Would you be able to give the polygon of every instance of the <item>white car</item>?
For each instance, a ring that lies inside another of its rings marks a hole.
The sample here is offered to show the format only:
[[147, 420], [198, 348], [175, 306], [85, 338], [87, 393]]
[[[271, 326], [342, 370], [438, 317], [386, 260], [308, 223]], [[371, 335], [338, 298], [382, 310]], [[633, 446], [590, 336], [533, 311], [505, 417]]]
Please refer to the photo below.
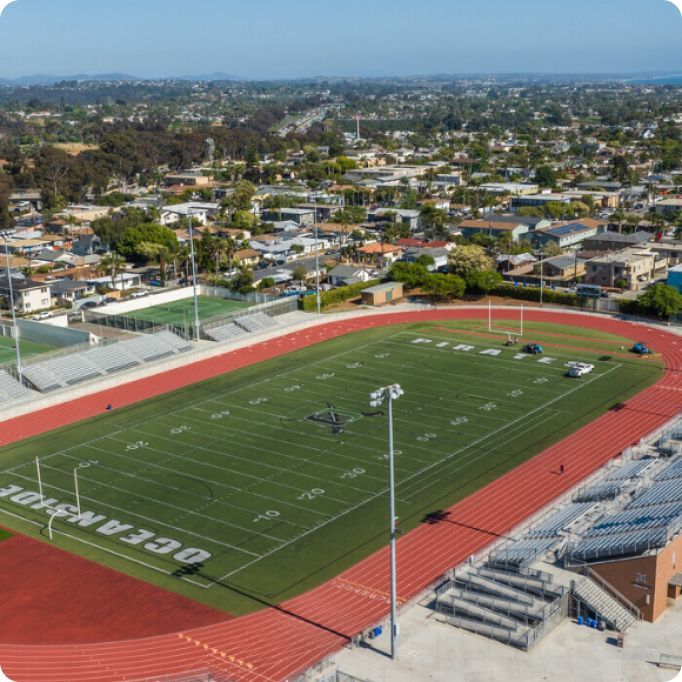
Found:
[[32, 319], [37, 321], [40, 320], [48, 319], [52, 316], [50, 312], [45, 311], [34, 315]]
[[572, 364], [568, 371], [568, 376], [576, 378], [582, 377], [590, 373], [594, 370], [594, 365], [583, 363], [577, 362]]
[[147, 296], [149, 292], [145, 290], [140, 290], [136, 291], [131, 294], [131, 298], [141, 298]]

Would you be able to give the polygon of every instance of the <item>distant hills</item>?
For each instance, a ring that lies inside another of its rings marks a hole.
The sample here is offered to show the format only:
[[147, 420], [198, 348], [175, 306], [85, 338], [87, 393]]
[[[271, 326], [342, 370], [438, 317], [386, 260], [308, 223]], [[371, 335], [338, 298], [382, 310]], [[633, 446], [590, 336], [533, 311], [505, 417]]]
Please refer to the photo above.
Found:
[[186, 76], [155, 78], [145, 78], [123, 73], [89, 74], [80, 74], [60, 76], [45, 74], [38, 74], [11, 79], [5, 78], [0, 78], [0, 85], [17, 87], [51, 85], [65, 81], [75, 81], [79, 82], [90, 81], [115, 81], [138, 82], [149, 80], [190, 81], [235, 81], [248, 80], [236, 76], [219, 72], [206, 75]]

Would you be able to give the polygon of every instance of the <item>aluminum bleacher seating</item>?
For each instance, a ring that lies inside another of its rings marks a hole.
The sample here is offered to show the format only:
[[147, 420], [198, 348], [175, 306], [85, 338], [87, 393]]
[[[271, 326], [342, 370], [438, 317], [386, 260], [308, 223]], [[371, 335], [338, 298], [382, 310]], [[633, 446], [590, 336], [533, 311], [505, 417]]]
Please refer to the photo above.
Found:
[[576, 503], [572, 504], [543, 520], [528, 533], [528, 537], [554, 537], [559, 535], [561, 531], [565, 530], [579, 518], [595, 505], [590, 502], [585, 503]]
[[248, 334], [247, 331], [233, 322], [226, 325], [213, 328], [205, 331], [206, 335], [218, 342], [228, 342], [244, 336]]
[[102, 376], [134, 367], [147, 362], [151, 362], [189, 351], [192, 347], [191, 343], [167, 330], [159, 333], [138, 336], [130, 340], [122, 341], [110, 345], [94, 347], [86, 350], [27, 364], [24, 369], [24, 373], [29, 382], [44, 393], [70, 386]]
[[235, 323], [250, 333], [256, 333], [268, 330], [278, 326], [277, 320], [263, 313], [256, 313], [251, 315], [246, 316], [235, 319]]
[[8, 405], [29, 400], [36, 397], [39, 394], [23, 386], [11, 375], [4, 370], [0, 370], [0, 405]]

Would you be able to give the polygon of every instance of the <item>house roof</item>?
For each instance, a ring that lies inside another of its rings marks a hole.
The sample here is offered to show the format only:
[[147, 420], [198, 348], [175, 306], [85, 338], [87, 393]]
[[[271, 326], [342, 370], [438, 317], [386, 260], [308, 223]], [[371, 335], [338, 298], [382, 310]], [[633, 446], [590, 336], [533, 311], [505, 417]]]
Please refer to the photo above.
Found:
[[358, 249], [359, 252], [367, 255], [384, 254], [393, 254], [401, 251], [401, 247], [389, 244], [374, 243], [368, 244]]
[[524, 223], [520, 221], [512, 222], [493, 220], [489, 221], [484, 219], [472, 219], [470, 220], [465, 220], [459, 224], [459, 229], [474, 229], [485, 230], [489, 229], [507, 231], [512, 231], [518, 227], [524, 226]]

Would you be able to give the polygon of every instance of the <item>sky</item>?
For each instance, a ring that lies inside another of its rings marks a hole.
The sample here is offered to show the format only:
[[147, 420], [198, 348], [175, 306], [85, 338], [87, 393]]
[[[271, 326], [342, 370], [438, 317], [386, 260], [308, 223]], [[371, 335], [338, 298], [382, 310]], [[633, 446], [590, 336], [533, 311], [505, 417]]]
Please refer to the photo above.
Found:
[[36, 74], [69, 75], [119, 72], [144, 77], [205, 75], [217, 72], [257, 79], [321, 76], [405, 76], [409, 75], [530, 72], [541, 73], [614, 73], [682, 70], [682, 14], [666, 0], [346, 0], [337, 3], [326, 0], [18, 0], [7, 7], [0, 21], [0, 77], [10, 78]]

